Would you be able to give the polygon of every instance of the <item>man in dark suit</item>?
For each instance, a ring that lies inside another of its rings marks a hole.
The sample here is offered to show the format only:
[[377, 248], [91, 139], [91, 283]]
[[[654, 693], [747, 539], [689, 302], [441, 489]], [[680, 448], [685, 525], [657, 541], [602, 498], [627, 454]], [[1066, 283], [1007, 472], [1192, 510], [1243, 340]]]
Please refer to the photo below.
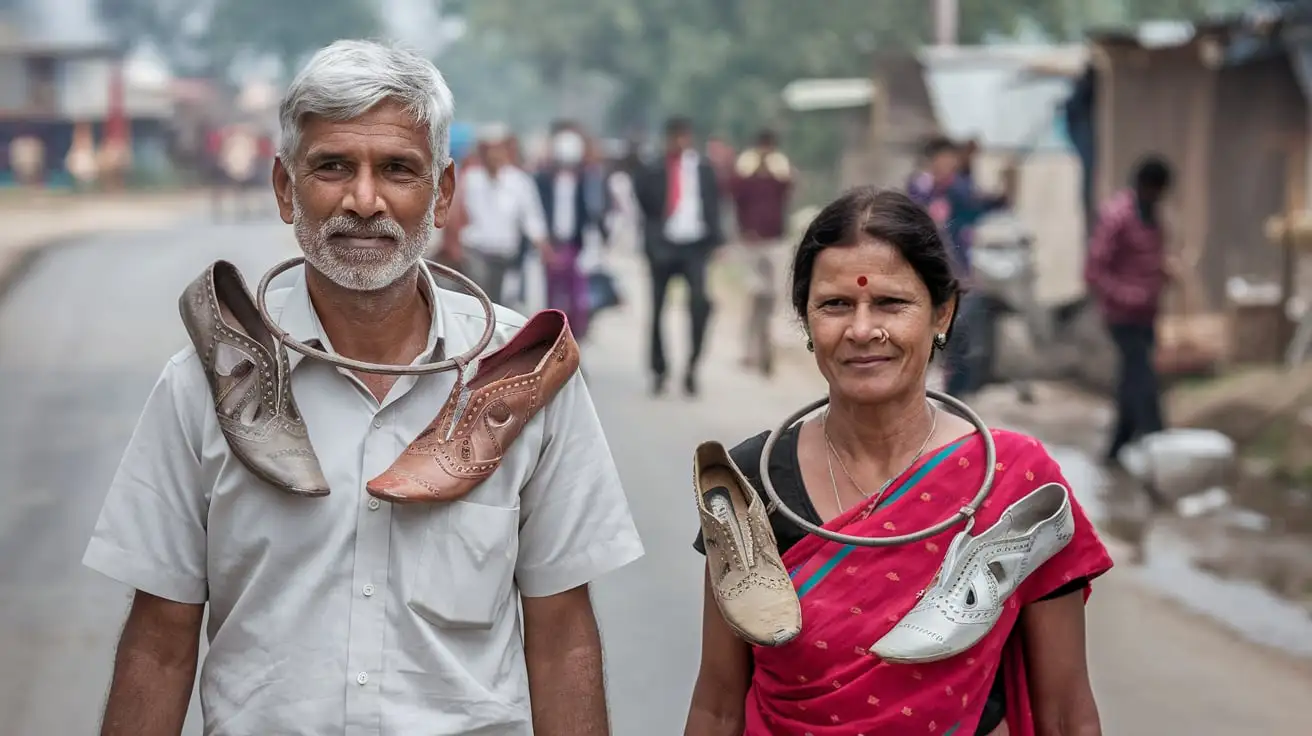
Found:
[[684, 379], [684, 391], [691, 396], [697, 393], [696, 368], [700, 358], [712, 308], [708, 293], [707, 272], [712, 252], [724, 242], [720, 211], [720, 194], [716, 174], [710, 163], [694, 147], [691, 121], [677, 116], [667, 122], [665, 156], [644, 169], [636, 185], [636, 193], [644, 218], [645, 252], [649, 264], [653, 302], [650, 338], [650, 369], [653, 377], [652, 392], [658, 395], [665, 391], [668, 365], [662, 334], [662, 318], [669, 282], [676, 276], [681, 276], [689, 287], [691, 347]]

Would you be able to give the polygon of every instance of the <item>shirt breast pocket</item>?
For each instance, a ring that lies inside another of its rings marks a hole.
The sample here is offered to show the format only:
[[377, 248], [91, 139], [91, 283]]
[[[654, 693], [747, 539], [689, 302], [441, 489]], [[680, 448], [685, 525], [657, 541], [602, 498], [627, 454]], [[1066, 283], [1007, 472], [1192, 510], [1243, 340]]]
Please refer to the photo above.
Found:
[[412, 611], [433, 625], [446, 628], [489, 629], [510, 599], [518, 550], [519, 509], [492, 506], [456, 500], [439, 511], [425, 535], [418, 568], [413, 574], [410, 594], [407, 604]]

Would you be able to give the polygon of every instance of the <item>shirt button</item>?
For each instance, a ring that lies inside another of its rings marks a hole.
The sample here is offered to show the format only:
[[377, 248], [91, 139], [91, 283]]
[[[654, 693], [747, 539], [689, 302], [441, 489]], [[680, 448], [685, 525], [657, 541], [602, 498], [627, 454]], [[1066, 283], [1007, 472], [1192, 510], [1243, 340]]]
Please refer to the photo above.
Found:
[[381, 504], [379, 500], [375, 498], [371, 498], [368, 503], [369, 510], [376, 510], [380, 508]]
[[381, 428], [383, 424], [381, 419], [376, 418], [373, 422], [374, 429], [375, 428]]
[[374, 586], [367, 584], [363, 586], [362, 592], [364, 596], [369, 597], [373, 595], [374, 591]]
[[361, 685], [367, 684], [368, 680], [368, 676], [366, 672], [360, 672], [356, 678], [356, 682]]

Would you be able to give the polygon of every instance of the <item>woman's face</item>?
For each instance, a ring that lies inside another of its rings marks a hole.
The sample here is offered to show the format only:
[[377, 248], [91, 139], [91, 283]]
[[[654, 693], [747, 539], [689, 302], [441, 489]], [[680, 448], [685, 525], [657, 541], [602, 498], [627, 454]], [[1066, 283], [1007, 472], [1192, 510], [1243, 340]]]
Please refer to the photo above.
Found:
[[816, 256], [808, 298], [807, 324], [819, 370], [828, 382], [832, 395], [856, 403], [875, 404], [911, 392], [922, 393], [935, 335], [948, 329], [952, 314], [952, 305], [934, 308], [927, 286], [894, 246], [867, 237], [854, 246], [827, 247]]

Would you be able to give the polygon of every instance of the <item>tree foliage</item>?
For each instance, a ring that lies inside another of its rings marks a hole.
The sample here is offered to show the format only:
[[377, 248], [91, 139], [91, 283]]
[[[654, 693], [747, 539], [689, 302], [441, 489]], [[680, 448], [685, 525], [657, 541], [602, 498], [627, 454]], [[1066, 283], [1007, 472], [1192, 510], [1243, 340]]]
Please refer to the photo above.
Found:
[[319, 48], [341, 38], [364, 38], [376, 36], [382, 29], [375, 0], [279, 0], [275, 3], [264, 0], [218, 0], [207, 31], [207, 45], [215, 58], [232, 58], [245, 53], [264, 53], [276, 55], [288, 70], [293, 70], [306, 57]]
[[340, 38], [358, 38], [376, 36], [381, 28], [377, 1], [368, 0], [192, 0], [97, 0], [99, 15], [119, 37], [128, 41], [151, 41], [183, 73], [223, 72], [233, 60], [247, 56], [274, 55], [289, 69], [318, 48]]
[[[557, 0], [533, 2], [518, 0], [445, 0], [444, 10], [464, 13], [472, 32], [509, 39], [517, 52], [534, 63], [547, 84], [555, 84], [573, 70], [602, 71], [619, 81], [621, 92], [612, 120], [619, 127], [648, 124], [657, 115], [678, 112], [694, 115], [703, 126], [738, 137], [781, 114], [779, 90], [792, 79], [867, 74], [870, 52], [913, 47], [925, 41], [931, 30], [930, 3], [925, 0], [827, 0], [818, 3], [793, 0]], [[1023, 21], [1041, 28], [1053, 39], [1076, 40], [1088, 24], [1188, 17], [1235, 6], [1239, 0], [1109, 0], [1103, 5], [1076, 0], [972, 0], [960, 3], [959, 42], [975, 43], [992, 34], [1011, 35]]]

